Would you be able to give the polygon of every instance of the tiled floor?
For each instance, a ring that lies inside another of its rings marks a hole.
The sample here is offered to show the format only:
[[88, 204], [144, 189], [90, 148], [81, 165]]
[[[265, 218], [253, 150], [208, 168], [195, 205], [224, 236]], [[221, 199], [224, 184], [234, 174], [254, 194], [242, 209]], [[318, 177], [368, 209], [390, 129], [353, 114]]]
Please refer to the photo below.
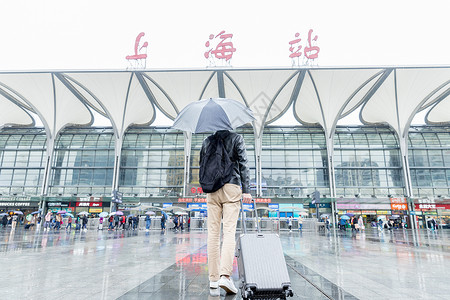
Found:
[[[13, 232], [9, 228], [0, 230], [0, 299], [161, 299], [240, 299], [240, 295], [227, 297], [222, 289], [220, 296], [209, 291], [206, 261], [206, 232], [196, 231], [186, 232], [141, 232], [126, 231], [50, 232], [28, 231], [18, 228]], [[319, 234], [312, 232], [281, 232], [282, 243], [294, 292], [294, 299], [450, 299], [449, 273], [450, 267], [450, 230], [437, 232], [402, 230], [381, 233], [368, 229], [366, 233], [334, 232]], [[236, 267], [233, 278], [238, 279]]]

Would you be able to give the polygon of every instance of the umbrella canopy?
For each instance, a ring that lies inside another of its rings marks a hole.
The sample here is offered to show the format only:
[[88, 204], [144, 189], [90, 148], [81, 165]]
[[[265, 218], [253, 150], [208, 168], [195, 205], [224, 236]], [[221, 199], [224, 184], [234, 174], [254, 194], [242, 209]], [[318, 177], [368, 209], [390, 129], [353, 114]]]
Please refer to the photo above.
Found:
[[347, 213], [346, 215], [350, 217], [355, 216], [355, 214], [351, 213]]
[[270, 212], [272, 212], [276, 211], [276, 210], [266, 207], [259, 207], [255, 209], [258, 210], [266, 210]]
[[0, 216], [10, 215], [8, 213], [0, 213]]
[[162, 210], [162, 207], [160, 207], [149, 205], [142, 205], [139, 207], [145, 210], [151, 209], [154, 210]]
[[23, 212], [19, 211], [14, 211], [14, 215], [15, 214], [23, 215]]
[[148, 211], [144, 214], [149, 215], [155, 215], [155, 212], [151, 211]]
[[306, 212], [302, 212], [304, 211], [297, 213], [302, 216], [308, 216], [308, 213]]
[[174, 212], [175, 215], [188, 215], [188, 213], [184, 212], [177, 211], [179, 212]]
[[39, 211], [35, 211], [30, 214], [33, 215], [41, 213], [40, 209]]
[[64, 210], [61, 211], [58, 211], [57, 214], [65, 214], [68, 212]]
[[101, 217], [105, 217], [108, 216], [108, 212], [102, 212], [98, 215]]
[[307, 210], [303, 208], [291, 206], [287, 207], [280, 207], [280, 210], [284, 211], [286, 210], [290, 210], [301, 211], [306, 212]]
[[75, 216], [71, 213], [65, 213], [65, 216], [69, 216], [73, 218]]
[[89, 213], [90, 212], [83, 211], [77, 214], [80, 215], [88, 215]]
[[253, 121], [255, 119], [252, 111], [241, 103], [235, 100], [223, 98], [211, 98], [209, 99], [196, 101], [189, 104], [180, 112], [174, 121], [173, 128], [193, 133], [199, 133], [212, 132], [220, 130], [232, 130], [240, 126]]
[[346, 220], [350, 219], [350, 217], [346, 215], [343, 215], [339, 218], [343, 219], [347, 219]]
[[121, 211], [116, 211], [115, 214], [118, 215], [123, 215], [123, 212]]

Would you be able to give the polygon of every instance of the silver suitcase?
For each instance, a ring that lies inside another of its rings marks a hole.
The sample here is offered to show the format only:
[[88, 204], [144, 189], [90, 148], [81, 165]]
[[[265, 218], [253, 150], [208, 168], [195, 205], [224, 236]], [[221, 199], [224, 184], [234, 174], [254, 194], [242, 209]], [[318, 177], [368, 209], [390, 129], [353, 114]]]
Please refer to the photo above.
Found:
[[241, 293], [243, 299], [272, 299], [274, 298], [285, 299], [293, 296], [290, 279], [288, 272], [280, 239], [277, 234], [262, 234], [258, 225], [257, 234], [247, 233], [242, 210], [242, 201], [241, 204], [241, 224], [244, 233], [239, 236], [236, 248], [236, 255], [238, 264], [239, 278], [239, 286]]

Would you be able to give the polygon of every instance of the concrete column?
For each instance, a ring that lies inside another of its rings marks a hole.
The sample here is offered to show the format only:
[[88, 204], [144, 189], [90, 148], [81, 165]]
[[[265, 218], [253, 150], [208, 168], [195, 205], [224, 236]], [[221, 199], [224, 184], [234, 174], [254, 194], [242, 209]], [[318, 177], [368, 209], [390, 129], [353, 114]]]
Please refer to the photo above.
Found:
[[[119, 182], [120, 170], [121, 156], [123, 140], [123, 136], [116, 136], [115, 143], [115, 154], [113, 180], [112, 188], [111, 193], [112, 195], [112, 191], [117, 190], [118, 192], [119, 188]], [[110, 212], [117, 211], [118, 205], [117, 203], [112, 203], [111, 201]]]
[[333, 229], [336, 229], [336, 223], [335, 225], [336, 221], [335, 216], [336, 209], [335, 205], [336, 207], [336, 202], [332, 199], [330, 204], [331, 204], [332, 213], [331, 217], [331, 221], [332, 223]]
[[333, 158], [334, 152], [334, 140], [333, 136], [327, 138], [326, 143], [327, 148], [328, 164], [329, 180], [330, 192], [330, 196], [333, 198], [337, 197], [336, 196], [335, 175]]
[[260, 196], [262, 196], [262, 165], [261, 161], [262, 147], [262, 136], [260, 136], [255, 138], [255, 153], [256, 181], [256, 194]]
[[405, 188], [407, 197], [414, 197], [413, 193], [411, 179], [409, 164], [408, 157], [408, 151], [407, 138], [402, 136], [399, 140], [402, 159], [402, 168], [404, 179]]
[[192, 137], [192, 133], [188, 132], [184, 132], [184, 151], [185, 155], [184, 160], [184, 170], [183, 187], [183, 191], [182, 193], [184, 198], [186, 195], [187, 187], [189, 183], [190, 175], [190, 165], [191, 149]]
[[48, 192], [49, 183], [51, 174], [52, 163], [53, 159], [54, 151], [54, 142], [55, 142], [54, 138], [48, 135], [47, 134], [47, 139], [46, 160], [43, 180], [42, 185], [41, 195], [45, 196]]

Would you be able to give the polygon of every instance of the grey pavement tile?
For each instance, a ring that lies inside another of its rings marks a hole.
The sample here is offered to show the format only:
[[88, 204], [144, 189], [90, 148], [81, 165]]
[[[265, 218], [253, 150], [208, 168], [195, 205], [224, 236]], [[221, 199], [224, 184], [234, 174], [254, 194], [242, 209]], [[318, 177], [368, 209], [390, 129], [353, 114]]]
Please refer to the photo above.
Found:
[[[113, 299], [127, 297], [139, 299], [169, 299], [173, 295], [178, 300], [181, 294], [186, 299], [210, 299], [208, 284], [205, 250], [207, 232], [175, 233], [169, 232], [162, 236], [159, 231], [146, 233], [125, 233], [88, 231], [87, 233], [36, 233], [17, 231], [13, 236], [6, 230], [0, 230], [0, 290], [6, 291], [14, 298], [43, 299], [50, 295], [56, 297], [62, 293], [69, 299], [73, 296], [95, 295], [94, 299]], [[323, 299], [323, 295], [299, 275], [299, 273], [337, 299], [385, 299], [395, 295], [403, 298], [436, 299], [445, 299], [450, 293], [445, 275], [450, 268], [450, 234], [444, 231], [434, 235], [426, 232], [399, 231], [381, 234], [369, 230], [364, 234], [358, 234], [353, 237], [348, 233], [318, 235], [312, 232], [294, 233], [281, 232], [283, 248], [288, 258], [287, 262], [295, 265], [296, 271], [290, 270], [291, 281], [294, 287], [295, 299]], [[218, 298], [225, 299], [223, 294]], [[200, 260], [197, 264], [192, 262]]]

